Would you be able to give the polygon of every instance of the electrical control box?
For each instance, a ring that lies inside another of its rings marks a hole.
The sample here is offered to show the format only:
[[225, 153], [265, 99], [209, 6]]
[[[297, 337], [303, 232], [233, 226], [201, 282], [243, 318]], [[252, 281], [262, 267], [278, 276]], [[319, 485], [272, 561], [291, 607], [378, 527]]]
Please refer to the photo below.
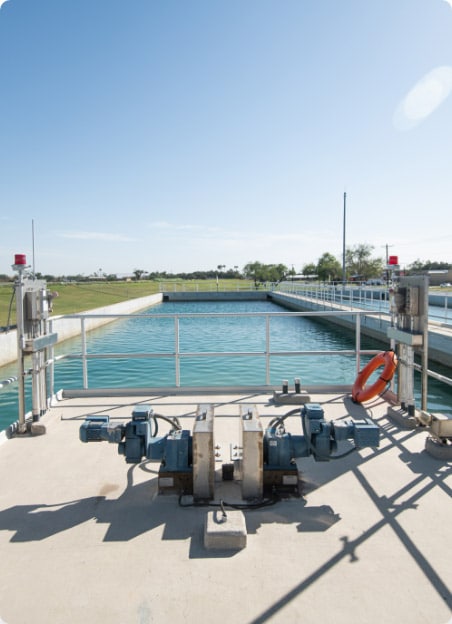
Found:
[[45, 282], [38, 280], [28, 280], [25, 285], [24, 308], [24, 317], [26, 321], [39, 321], [47, 319], [49, 315], [49, 299], [45, 285]]
[[404, 314], [412, 316], [418, 316], [420, 312], [419, 309], [420, 289], [416, 286], [400, 286], [394, 294], [394, 302], [397, 314]]

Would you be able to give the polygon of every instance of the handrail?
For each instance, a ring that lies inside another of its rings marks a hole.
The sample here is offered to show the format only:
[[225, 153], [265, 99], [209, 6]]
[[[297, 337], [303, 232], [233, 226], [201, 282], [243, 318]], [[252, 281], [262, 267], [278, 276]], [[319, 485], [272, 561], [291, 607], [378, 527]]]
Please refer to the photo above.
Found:
[[[278, 292], [297, 295], [313, 299], [326, 305], [348, 305], [351, 310], [361, 306], [365, 308], [369, 307], [380, 314], [389, 315], [389, 293], [386, 286], [379, 287], [370, 285], [364, 286], [360, 283], [350, 282], [344, 284], [312, 284], [294, 281], [285, 281], [277, 284], [274, 290]], [[439, 310], [428, 322], [441, 322], [449, 323], [452, 309], [452, 297], [448, 292], [443, 293], [430, 293], [430, 306]], [[444, 303], [432, 303], [435, 298], [444, 298]]]
[[279, 283], [275, 291], [289, 294], [293, 294], [316, 300], [326, 306], [328, 304], [334, 305], [349, 306], [350, 310], [353, 310], [360, 306], [366, 306], [367, 313], [389, 314], [387, 307], [388, 301], [386, 290], [381, 290], [380, 297], [376, 297], [373, 288], [369, 289], [363, 288], [360, 284], [352, 283], [348, 283], [344, 285], [305, 284], [286, 282]]
[[[175, 361], [175, 386], [180, 388], [180, 364], [182, 359], [187, 358], [224, 357], [232, 356], [236, 357], [251, 356], [264, 357], [266, 362], [265, 369], [265, 384], [270, 386], [270, 359], [274, 357], [346, 355], [350, 356], [354, 355], [356, 360], [355, 366], [357, 374], [361, 367], [361, 355], [374, 355], [378, 350], [361, 350], [361, 317], [368, 315], [373, 311], [352, 309], [354, 310], [296, 311], [260, 312], [222, 312], [176, 313], [172, 314], [164, 313], [144, 313], [110, 314], [88, 313], [65, 315], [64, 319], [80, 319], [81, 353], [71, 353], [54, 356], [54, 350], [52, 346], [46, 364], [50, 371], [50, 388], [53, 395], [54, 381], [54, 366], [57, 361], [68, 359], [77, 359], [82, 360], [83, 389], [88, 389], [89, 385], [88, 368], [88, 361], [96, 359], [129, 359], [174, 357]], [[136, 318], [148, 318], [155, 319], [170, 318], [174, 319], [174, 346], [171, 351], [157, 352], [113, 353], [88, 353], [86, 320], [101, 318], [111, 319]], [[180, 350], [180, 319], [193, 318], [198, 319], [207, 317], [215, 318], [222, 317], [265, 317], [265, 347], [263, 351], [215, 351], [189, 352]], [[335, 350], [296, 350], [292, 351], [282, 350], [270, 350], [270, 324], [271, 318], [292, 317], [312, 317], [348, 316], [355, 320], [355, 349]], [[428, 376], [452, 386], [452, 379], [429, 370]], [[0, 382], [0, 390], [17, 381], [18, 377], [14, 376]]]
[[[180, 361], [185, 358], [228, 357], [256, 356], [265, 358], [265, 385], [270, 386], [270, 358], [280, 356], [287, 356], [354, 355], [356, 359], [356, 373], [359, 372], [361, 355], [373, 355], [379, 352], [375, 349], [367, 350], [360, 350], [360, 317], [368, 313], [368, 311], [353, 311], [353, 317], [356, 317], [355, 348], [346, 350], [315, 350], [271, 351], [270, 346], [270, 318], [293, 317], [330, 317], [332, 314], [336, 316], [350, 316], [350, 311], [309, 311], [305, 312], [295, 311], [286, 311], [270, 312], [206, 312], [192, 313], [184, 312], [171, 314], [167, 313], [150, 313], [107, 314], [91, 313], [66, 315], [64, 319], [80, 319], [81, 325], [81, 354], [68, 354], [63, 358], [70, 359], [82, 359], [83, 389], [89, 389], [88, 368], [88, 360], [103, 359], [129, 359], [174, 357], [175, 363], [175, 386], [180, 388]], [[85, 320], [99, 318], [122, 319], [129, 318], [174, 319], [174, 345], [172, 351], [157, 352], [125, 353], [89, 353], [87, 347]], [[220, 318], [221, 317], [250, 317], [265, 318], [265, 347], [263, 351], [217, 351], [187, 352], [180, 349], [180, 319]]]
[[[427, 372], [428, 376], [436, 380], [444, 383], [448, 385], [452, 386], [452, 379], [446, 376], [436, 372], [429, 370], [427, 370]], [[422, 366], [416, 363], [413, 363], [413, 368], [419, 372], [422, 372]]]

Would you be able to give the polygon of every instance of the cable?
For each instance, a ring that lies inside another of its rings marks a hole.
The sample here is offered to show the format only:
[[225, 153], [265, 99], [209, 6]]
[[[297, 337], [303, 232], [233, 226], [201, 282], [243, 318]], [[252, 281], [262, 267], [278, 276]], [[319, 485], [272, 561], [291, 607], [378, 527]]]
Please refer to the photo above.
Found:
[[165, 416], [161, 414], [155, 413], [154, 412], [153, 417], [155, 421], [156, 428], [156, 432], [154, 436], [157, 435], [158, 428], [157, 423], [155, 419], [159, 418], [167, 422], [176, 430], [180, 430], [183, 428], [182, 427], [177, 417], [171, 418]]
[[249, 510], [258, 509], [274, 505], [281, 500], [276, 494], [270, 499], [264, 499], [261, 501], [254, 503], [229, 503], [223, 500], [219, 502], [203, 502], [193, 501], [190, 503], [182, 503], [182, 499], [185, 494], [179, 494], [179, 506], [183, 508], [194, 507], [220, 507], [224, 516], [226, 513], [224, 508], [227, 507], [237, 510]]
[[381, 391], [378, 396], [381, 398], [383, 398], [383, 395], [390, 389], [391, 381], [392, 380], [388, 380], [386, 385], [384, 389], [384, 390]]
[[7, 329], [11, 328], [10, 327], [10, 322], [12, 307], [13, 301], [15, 297], [15, 290], [13, 287], [13, 289], [9, 305], [7, 321]]
[[[305, 423], [305, 418], [301, 413], [301, 418], [302, 424], [303, 434], [313, 455], [317, 458], [325, 460], [332, 460], [341, 459], [349, 455], [356, 450], [358, 450], [356, 446], [340, 455], [331, 455], [325, 456], [318, 453], [318, 452], [311, 442], [311, 441], [307, 434]], [[268, 429], [274, 428], [279, 425], [283, 425], [284, 420], [288, 417], [292, 415], [300, 413], [300, 408], [298, 407], [281, 416], [273, 418], [269, 424]]]
[[268, 429], [276, 427], [278, 424], [282, 424], [286, 418], [290, 416], [295, 414], [299, 414], [301, 409], [302, 408], [298, 407], [289, 411], [289, 412], [282, 416], [278, 416], [272, 419], [267, 427]]

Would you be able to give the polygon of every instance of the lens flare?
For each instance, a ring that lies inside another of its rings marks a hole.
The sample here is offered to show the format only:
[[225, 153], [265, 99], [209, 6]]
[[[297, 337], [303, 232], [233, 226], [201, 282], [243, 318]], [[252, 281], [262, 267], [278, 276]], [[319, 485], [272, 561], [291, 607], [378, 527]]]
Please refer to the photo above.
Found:
[[443, 66], [434, 69], [427, 74], [410, 90], [399, 104], [394, 114], [394, 124], [397, 129], [402, 130], [407, 130], [413, 128], [428, 117], [445, 101], [452, 91], [452, 67], [448, 66]]

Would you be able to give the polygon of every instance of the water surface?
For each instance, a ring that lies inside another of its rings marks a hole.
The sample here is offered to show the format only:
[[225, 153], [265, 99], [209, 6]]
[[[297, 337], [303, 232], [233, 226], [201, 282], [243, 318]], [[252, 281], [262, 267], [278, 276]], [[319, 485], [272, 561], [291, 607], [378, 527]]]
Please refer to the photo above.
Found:
[[[179, 329], [180, 367], [180, 383], [181, 387], [240, 385], [264, 385], [266, 380], [266, 361], [262, 355], [266, 346], [266, 317], [221, 316], [225, 313], [271, 312], [279, 314], [288, 310], [271, 302], [167, 302], [152, 307], [139, 316], [122, 319], [87, 334], [87, 354], [106, 354], [159, 353], [159, 358], [114, 358], [88, 361], [89, 388], [134, 388], [175, 386], [176, 374], [174, 357], [175, 345], [175, 318], [158, 318], [160, 314], [188, 314], [217, 313], [215, 317], [181, 317]], [[316, 351], [345, 350], [354, 348], [354, 333], [311, 318], [282, 315], [270, 318], [270, 351]], [[283, 356], [271, 357], [270, 384], [279, 386], [284, 378], [292, 384], [295, 377], [299, 377], [302, 384], [352, 384], [356, 374], [354, 357], [342, 355], [314, 356]], [[55, 370], [55, 390], [62, 388], [79, 388], [83, 386], [82, 364], [80, 360], [65, 360], [57, 363]], [[429, 380], [429, 410], [452, 413], [452, 389], [433, 380]], [[17, 419], [17, 384], [0, 392], [0, 430]], [[57, 346], [56, 354], [81, 353], [81, 338], [77, 337]], [[382, 344], [362, 336], [362, 349], [382, 349]], [[0, 380], [16, 373], [15, 366], [0, 368]], [[250, 355], [214, 356], [208, 353], [250, 353]], [[27, 384], [27, 411], [31, 410], [29, 378]], [[197, 358], [188, 355], [195, 352], [205, 353], [207, 357]], [[417, 400], [419, 401], [419, 382], [417, 378]]]

